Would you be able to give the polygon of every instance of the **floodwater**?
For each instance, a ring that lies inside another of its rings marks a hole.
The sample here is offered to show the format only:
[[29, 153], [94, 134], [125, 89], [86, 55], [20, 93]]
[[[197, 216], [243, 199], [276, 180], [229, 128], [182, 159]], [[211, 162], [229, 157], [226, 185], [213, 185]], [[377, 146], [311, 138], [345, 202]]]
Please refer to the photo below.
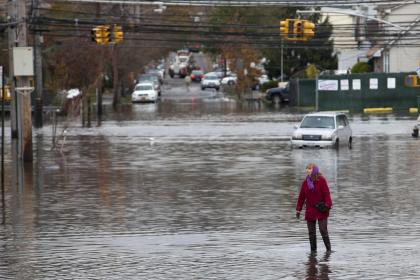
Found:
[[[61, 137], [56, 149], [52, 150], [52, 127], [48, 124], [42, 129], [34, 131], [34, 165], [19, 168], [6, 148], [6, 177], [5, 204], [2, 211], [5, 224], [0, 226], [0, 278], [25, 280], [66, 279], [406, 279], [416, 279], [420, 274], [420, 222], [420, 141], [410, 136], [415, 117], [405, 116], [350, 116], [355, 138], [353, 149], [291, 149], [287, 140], [294, 125], [303, 115], [288, 108], [267, 109], [257, 106], [240, 106], [214, 93], [205, 97], [175, 100], [168, 98], [157, 104], [138, 104], [124, 108], [115, 113], [107, 112], [99, 127], [83, 128], [77, 123], [67, 129], [65, 142]], [[333, 252], [327, 255], [318, 232], [318, 255], [310, 255], [305, 221], [296, 221], [294, 207], [307, 162], [317, 162], [328, 181], [334, 205], [328, 222]]]

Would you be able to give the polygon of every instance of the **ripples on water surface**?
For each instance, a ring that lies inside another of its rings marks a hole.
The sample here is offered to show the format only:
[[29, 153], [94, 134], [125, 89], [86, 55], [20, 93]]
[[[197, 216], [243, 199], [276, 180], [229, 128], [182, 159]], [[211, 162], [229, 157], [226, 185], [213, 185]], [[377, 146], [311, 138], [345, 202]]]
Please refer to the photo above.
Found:
[[[51, 151], [51, 126], [36, 132], [34, 137], [35, 163], [33, 169], [26, 167], [19, 185], [15, 186], [10, 153], [7, 154], [6, 225], [0, 227], [0, 279], [306, 279], [416, 279], [420, 273], [420, 250], [418, 213], [420, 202], [420, 141], [409, 137], [413, 120], [393, 117], [351, 118], [356, 138], [353, 150], [292, 150], [286, 140], [294, 124], [302, 117], [293, 113], [264, 112], [212, 114], [200, 111], [196, 114], [184, 113], [170, 117], [147, 105], [134, 107], [128, 117], [118, 116], [103, 122], [101, 127], [87, 129], [69, 128], [63, 155]], [[324, 255], [324, 247], [318, 233], [318, 256], [309, 256], [306, 223], [294, 220], [294, 206], [306, 163], [317, 162], [329, 181], [334, 205], [329, 225], [334, 253]]]

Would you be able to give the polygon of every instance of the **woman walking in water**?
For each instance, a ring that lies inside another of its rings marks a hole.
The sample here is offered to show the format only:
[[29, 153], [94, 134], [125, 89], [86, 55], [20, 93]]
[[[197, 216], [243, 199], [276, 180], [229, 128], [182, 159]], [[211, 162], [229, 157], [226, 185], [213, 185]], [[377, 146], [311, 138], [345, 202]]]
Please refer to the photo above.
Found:
[[318, 227], [327, 251], [331, 251], [331, 246], [328, 233], [327, 224], [330, 210], [332, 206], [332, 202], [328, 185], [326, 180], [319, 171], [319, 169], [315, 164], [309, 163], [306, 168], [307, 177], [302, 183], [296, 207], [296, 218], [299, 219], [301, 210], [302, 210], [304, 204], [306, 205], [305, 216], [307, 223], [311, 252], [316, 252], [317, 248], [316, 235], [316, 221], [318, 221]]

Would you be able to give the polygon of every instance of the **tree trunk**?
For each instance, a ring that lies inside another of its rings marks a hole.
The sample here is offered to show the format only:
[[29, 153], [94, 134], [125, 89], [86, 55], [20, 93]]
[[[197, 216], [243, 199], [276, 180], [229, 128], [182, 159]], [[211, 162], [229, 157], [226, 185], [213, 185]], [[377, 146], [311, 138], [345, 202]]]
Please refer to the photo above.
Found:
[[118, 54], [115, 44], [112, 49], [112, 55], [113, 75], [113, 108], [115, 109], [116, 107], [119, 103], [119, 90], [118, 86], [119, 82], [118, 71]]

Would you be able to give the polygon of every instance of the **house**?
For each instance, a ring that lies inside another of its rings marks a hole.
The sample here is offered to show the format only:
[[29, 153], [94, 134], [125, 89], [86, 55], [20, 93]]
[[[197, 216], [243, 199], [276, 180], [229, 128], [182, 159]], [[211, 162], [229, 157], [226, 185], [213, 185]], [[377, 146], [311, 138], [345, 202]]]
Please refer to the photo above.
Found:
[[326, 7], [321, 9], [321, 11], [324, 17], [328, 17], [330, 24], [333, 26], [332, 37], [334, 41], [334, 51], [338, 59], [338, 70], [346, 70], [351, 69], [353, 65], [360, 61], [369, 61], [366, 55], [366, 51], [371, 47], [371, 43], [367, 41], [364, 35], [365, 34], [364, 27], [366, 22], [366, 18], [356, 15], [366, 15], [370, 13], [371, 17], [374, 12], [372, 8], [357, 9], [331, 8]]
[[420, 27], [420, 4], [388, 4], [377, 6], [368, 6], [355, 9], [321, 8], [324, 16], [328, 16], [329, 20], [333, 27], [334, 50], [338, 58], [338, 69], [342, 70], [351, 68], [356, 63], [361, 61], [369, 63], [373, 68], [373, 72], [407, 72], [414, 71], [420, 66], [419, 62], [420, 56], [420, 38], [413, 33]]
[[420, 4], [400, 4], [402, 5], [382, 6], [378, 7], [378, 15], [386, 22], [394, 24], [395, 26], [388, 24], [382, 24], [380, 33], [383, 34], [382, 39], [377, 41], [374, 47], [369, 50], [367, 55], [373, 66], [375, 72], [407, 72], [414, 71], [419, 67], [420, 51], [419, 45], [420, 39], [416, 32], [420, 26]]

